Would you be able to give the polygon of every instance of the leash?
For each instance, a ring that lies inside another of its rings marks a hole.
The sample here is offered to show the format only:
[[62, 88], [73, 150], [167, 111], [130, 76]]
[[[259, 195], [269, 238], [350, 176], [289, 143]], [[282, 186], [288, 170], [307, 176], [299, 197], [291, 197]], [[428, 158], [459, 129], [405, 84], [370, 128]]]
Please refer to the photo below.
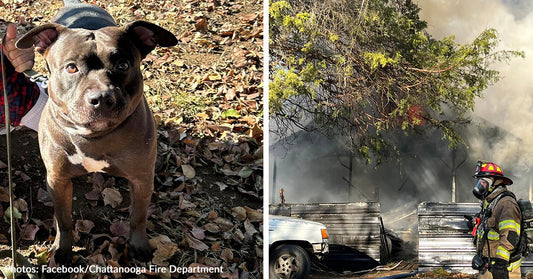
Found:
[[13, 278], [16, 278], [16, 242], [14, 217], [13, 196], [13, 187], [11, 165], [11, 128], [9, 107], [8, 96], [6, 86], [6, 78], [4, 68], [5, 70], [4, 55], [3, 48], [5, 44], [5, 34], [2, 39], [2, 45], [0, 48], [0, 62], [2, 69], [2, 81], [3, 85], [4, 105], [5, 126], [6, 130], [6, 142], [8, 171], [8, 188], [10, 200], [10, 221], [11, 239], [12, 247], [13, 271]]
[[25, 70], [23, 73], [29, 78], [31, 82], [37, 82], [41, 83], [42, 88], [46, 90], [48, 87], [48, 78], [47, 76], [36, 71], [32, 69], [28, 69], [30, 70]]

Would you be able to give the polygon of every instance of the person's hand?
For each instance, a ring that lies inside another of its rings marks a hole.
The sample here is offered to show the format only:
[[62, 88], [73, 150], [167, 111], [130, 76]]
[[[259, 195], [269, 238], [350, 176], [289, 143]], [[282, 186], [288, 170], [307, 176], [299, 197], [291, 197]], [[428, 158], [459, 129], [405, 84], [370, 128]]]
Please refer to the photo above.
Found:
[[471, 231], [474, 236], [477, 229], [478, 224], [479, 225], [481, 220], [480, 219], [477, 214], [474, 216], [470, 216], [464, 215], [466, 222], [470, 233]]
[[465, 221], [466, 219], [467, 226], [469, 230], [470, 233], [473, 229], [474, 229], [475, 225], [474, 217], [472, 216], [464, 215]]
[[2, 47], [5, 55], [9, 60], [17, 72], [23, 72], [32, 68], [34, 64], [35, 54], [33, 48], [25, 49], [20, 49], [16, 48], [15, 44], [17, 40], [17, 29], [15, 24], [9, 23], [7, 29], [6, 34], [5, 43]]
[[498, 258], [496, 259], [495, 259], [494, 263], [491, 268], [492, 277], [495, 279], [508, 279], [509, 277], [509, 273], [507, 267], [507, 261]]

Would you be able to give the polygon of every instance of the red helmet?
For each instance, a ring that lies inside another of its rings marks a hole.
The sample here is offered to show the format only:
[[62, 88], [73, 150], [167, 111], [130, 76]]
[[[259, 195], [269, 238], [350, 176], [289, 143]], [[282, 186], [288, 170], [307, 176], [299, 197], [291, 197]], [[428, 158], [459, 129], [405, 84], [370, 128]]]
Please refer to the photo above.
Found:
[[496, 164], [491, 162], [484, 162], [478, 161], [476, 167], [476, 169], [474, 175], [475, 178], [484, 177], [494, 177], [497, 179], [502, 179], [505, 185], [509, 185], [514, 184], [512, 180], [504, 176], [502, 169]]

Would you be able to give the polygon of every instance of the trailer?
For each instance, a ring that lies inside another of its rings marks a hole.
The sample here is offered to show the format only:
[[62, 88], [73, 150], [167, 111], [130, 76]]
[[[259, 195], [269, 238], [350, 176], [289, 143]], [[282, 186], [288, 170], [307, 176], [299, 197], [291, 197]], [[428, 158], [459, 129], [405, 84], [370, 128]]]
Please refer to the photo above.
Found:
[[[479, 272], [471, 267], [472, 258], [475, 254], [475, 248], [473, 242], [473, 237], [470, 233], [464, 215], [473, 216], [480, 211], [480, 203], [452, 203], [424, 202], [418, 205], [418, 236], [419, 240], [418, 261], [420, 272], [426, 272], [441, 268], [450, 272], [473, 274]], [[533, 271], [533, 254], [522, 259], [522, 266], [521, 270], [523, 274]]]
[[390, 258], [391, 250], [391, 243], [386, 237], [384, 231], [383, 223], [380, 216], [380, 204], [376, 202], [359, 202], [355, 203], [321, 203], [299, 204], [278, 204], [270, 205], [269, 213], [273, 215], [279, 215], [292, 217], [319, 222], [325, 225], [328, 231], [328, 241], [332, 247], [339, 247], [340, 252], [345, 253], [348, 249], [351, 254], [358, 253], [362, 259], [365, 257], [370, 258], [379, 263], [385, 263]]

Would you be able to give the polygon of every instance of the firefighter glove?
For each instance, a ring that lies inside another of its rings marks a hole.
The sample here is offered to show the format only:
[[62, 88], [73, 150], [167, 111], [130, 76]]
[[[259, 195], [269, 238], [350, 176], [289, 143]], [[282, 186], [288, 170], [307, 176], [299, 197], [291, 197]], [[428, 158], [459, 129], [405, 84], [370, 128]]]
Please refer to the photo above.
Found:
[[472, 231], [475, 225], [474, 218], [473, 216], [464, 215], [464, 217], [466, 220], [467, 226], [470, 232], [471, 231]]
[[496, 258], [493, 263], [490, 270], [494, 279], [509, 279], [509, 273], [507, 267], [507, 261], [506, 261], [502, 259]]

